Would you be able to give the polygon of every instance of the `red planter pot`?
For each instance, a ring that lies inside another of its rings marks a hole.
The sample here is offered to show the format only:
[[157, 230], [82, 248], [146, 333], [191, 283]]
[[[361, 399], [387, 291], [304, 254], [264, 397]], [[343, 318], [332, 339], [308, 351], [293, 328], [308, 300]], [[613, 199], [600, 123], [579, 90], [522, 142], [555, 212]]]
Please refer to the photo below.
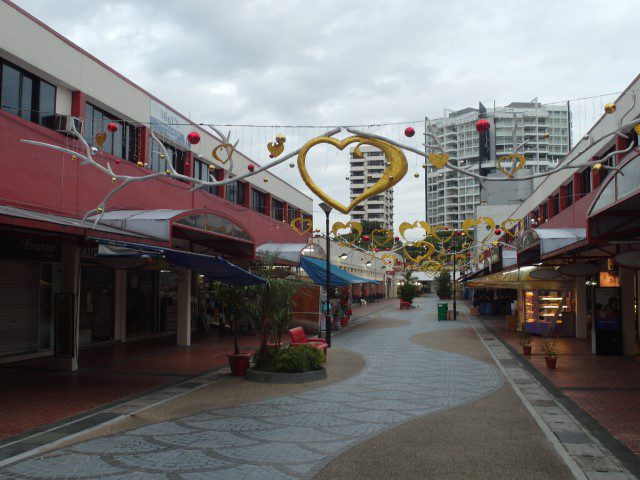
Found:
[[250, 361], [251, 355], [246, 353], [242, 353], [238, 354], [228, 354], [228, 358], [229, 364], [231, 371], [232, 376], [245, 376], [246, 372], [250, 365]]
[[554, 369], [556, 368], [557, 358], [545, 357], [546, 365], [548, 369]]
[[523, 354], [526, 355], [531, 355], [532, 351], [532, 346], [530, 345], [522, 345]]

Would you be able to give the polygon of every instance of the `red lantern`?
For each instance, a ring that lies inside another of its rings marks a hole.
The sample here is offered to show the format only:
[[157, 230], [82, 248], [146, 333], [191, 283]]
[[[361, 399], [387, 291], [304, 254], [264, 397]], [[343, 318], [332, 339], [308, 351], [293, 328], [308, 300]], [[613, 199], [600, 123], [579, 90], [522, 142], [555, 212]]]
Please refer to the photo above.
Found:
[[253, 172], [255, 167], [254, 166], [253, 164], [249, 164], [247, 167], [250, 172]]
[[118, 129], [118, 125], [115, 123], [112, 122], [107, 125], [108, 132], [115, 133]]
[[413, 137], [415, 134], [415, 130], [411, 127], [407, 127], [404, 132], [405, 136], [409, 137]]
[[483, 133], [487, 132], [490, 128], [490, 123], [487, 119], [483, 118], [480, 118], [476, 123], [476, 129], [479, 133]]
[[199, 143], [201, 139], [200, 135], [197, 132], [193, 131], [188, 134], [187, 139], [190, 144], [194, 145]]
[[363, 236], [363, 241], [365, 242], [369, 242], [370, 238], [368, 235], [364, 235], [366, 236]]

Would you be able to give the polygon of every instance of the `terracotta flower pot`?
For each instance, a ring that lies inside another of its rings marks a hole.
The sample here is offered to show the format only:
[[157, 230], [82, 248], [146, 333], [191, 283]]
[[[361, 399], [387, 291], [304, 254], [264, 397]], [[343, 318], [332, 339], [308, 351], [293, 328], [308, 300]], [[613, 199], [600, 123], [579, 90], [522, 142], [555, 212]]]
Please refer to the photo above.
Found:
[[556, 368], [557, 358], [553, 357], [545, 357], [546, 364], [547, 368], [551, 369], [555, 369]]
[[526, 355], [531, 355], [532, 351], [532, 346], [530, 345], [522, 345], [523, 354]]
[[232, 376], [245, 376], [246, 372], [250, 365], [250, 361], [251, 355], [247, 353], [242, 353], [238, 354], [228, 354], [228, 358], [229, 364], [231, 371]]

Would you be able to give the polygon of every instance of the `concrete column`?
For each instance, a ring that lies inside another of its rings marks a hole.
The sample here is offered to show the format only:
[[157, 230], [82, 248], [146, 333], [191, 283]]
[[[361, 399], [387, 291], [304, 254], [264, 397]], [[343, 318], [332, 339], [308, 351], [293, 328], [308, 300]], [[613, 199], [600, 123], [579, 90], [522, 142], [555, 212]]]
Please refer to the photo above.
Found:
[[620, 304], [622, 328], [623, 355], [637, 355], [636, 332], [636, 322], [634, 308], [634, 270], [620, 267]]
[[114, 332], [115, 334], [115, 340], [126, 342], [126, 304], [127, 300], [126, 296], [127, 288], [127, 270], [115, 269], [114, 302], [115, 324]]
[[575, 334], [576, 338], [587, 338], [587, 296], [586, 277], [580, 276], [575, 278], [575, 316], [576, 320], [575, 327]]
[[190, 346], [191, 342], [191, 270], [180, 268], [178, 272], [177, 310], [177, 346]]
[[73, 91], [72, 96], [71, 115], [82, 118], [86, 117], [86, 93], [79, 91]]
[[80, 287], [80, 266], [81, 250], [77, 243], [70, 241], [64, 241], [62, 245], [61, 254], [61, 293], [73, 293], [75, 298], [74, 317], [75, 332], [74, 335], [73, 357], [69, 358], [59, 358], [55, 359], [56, 367], [61, 369], [74, 371], [78, 369], [79, 337]]
[[[227, 175], [227, 171], [219, 167], [216, 171], [216, 177], [218, 181], [221, 181], [226, 179]], [[226, 191], [227, 185], [222, 185], [217, 187], [217, 193], [218, 197], [225, 199], [226, 199]]]

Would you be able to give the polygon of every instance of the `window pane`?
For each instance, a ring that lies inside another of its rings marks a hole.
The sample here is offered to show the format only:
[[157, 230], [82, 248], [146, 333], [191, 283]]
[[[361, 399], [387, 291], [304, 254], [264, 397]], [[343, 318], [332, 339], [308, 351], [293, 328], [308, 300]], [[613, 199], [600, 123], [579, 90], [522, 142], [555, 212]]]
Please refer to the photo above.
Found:
[[118, 130], [112, 134], [113, 138], [113, 149], [112, 153], [116, 156], [122, 158], [123, 156], [123, 133], [124, 129], [122, 124], [118, 124]]
[[24, 75], [22, 78], [22, 83], [21, 108], [20, 115], [23, 119], [31, 121], [32, 119], [32, 113], [35, 109], [33, 103], [33, 79]]
[[44, 81], [40, 81], [39, 98], [39, 104], [38, 108], [40, 112], [39, 124], [43, 124], [44, 119], [55, 114], [55, 106], [56, 88], [52, 85]]
[[2, 83], [0, 101], [3, 110], [7, 111], [18, 116], [20, 104], [20, 72], [17, 70], [5, 64], [2, 71]]

